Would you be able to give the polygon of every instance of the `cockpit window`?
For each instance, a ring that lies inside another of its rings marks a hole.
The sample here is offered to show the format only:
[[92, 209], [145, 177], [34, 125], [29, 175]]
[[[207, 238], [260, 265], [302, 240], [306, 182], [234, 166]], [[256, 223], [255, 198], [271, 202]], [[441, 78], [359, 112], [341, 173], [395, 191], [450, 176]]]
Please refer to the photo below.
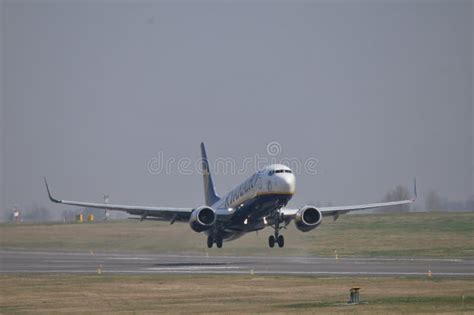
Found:
[[292, 171], [290, 170], [285, 170], [281, 169], [279, 170], [270, 170], [268, 174], [270, 175], [268, 176], [270, 176], [276, 173], [292, 173]]

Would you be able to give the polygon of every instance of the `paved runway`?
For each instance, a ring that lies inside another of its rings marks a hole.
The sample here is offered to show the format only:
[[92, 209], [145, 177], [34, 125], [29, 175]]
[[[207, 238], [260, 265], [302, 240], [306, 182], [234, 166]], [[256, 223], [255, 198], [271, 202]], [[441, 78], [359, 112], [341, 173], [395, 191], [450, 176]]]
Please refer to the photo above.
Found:
[[253, 274], [259, 275], [268, 274], [348, 276], [426, 276], [430, 269], [433, 276], [470, 277], [474, 276], [474, 260], [452, 259], [400, 259], [378, 258], [342, 258], [338, 259], [322, 257], [277, 257], [243, 256], [219, 256], [164, 255], [84, 253], [14, 251], [0, 251], [0, 273], [67, 273], [94, 274], [99, 267], [102, 273], [123, 274]]

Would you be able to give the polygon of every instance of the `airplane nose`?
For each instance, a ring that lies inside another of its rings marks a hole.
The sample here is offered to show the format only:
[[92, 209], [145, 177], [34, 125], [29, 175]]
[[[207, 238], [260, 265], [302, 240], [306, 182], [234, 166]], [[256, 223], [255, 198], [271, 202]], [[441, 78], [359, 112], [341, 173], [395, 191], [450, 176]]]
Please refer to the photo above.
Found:
[[290, 173], [286, 173], [282, 174], [278, 174], [281, 176], [278, 176], [278, 181], [279, 191], [284, 193], [293, 194], [295, 193], [295, 178], [294, 174]]

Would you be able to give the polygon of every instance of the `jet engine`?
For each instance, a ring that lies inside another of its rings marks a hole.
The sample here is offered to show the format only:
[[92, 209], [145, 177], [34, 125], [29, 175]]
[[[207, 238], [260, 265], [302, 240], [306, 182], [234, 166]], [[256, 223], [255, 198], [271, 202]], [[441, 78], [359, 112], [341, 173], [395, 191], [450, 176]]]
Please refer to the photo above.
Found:
[[189, 223], [192, 229], [197, 232], [202, 232], [210, 229], [214, 224], [216, 220], [216, 215], [214, 210], [209, 207], [203, 206], [198, 208], [197, 208], [192, 212]]
[[299, 209], [295, 216], [295, 222], [296, 226], [299, 230], [303, 232], [307, 232], [319, 226], [322, 220], [322, 215], [320, 211], [314, 207], [310, 206], [304, 206], [303, 208]]

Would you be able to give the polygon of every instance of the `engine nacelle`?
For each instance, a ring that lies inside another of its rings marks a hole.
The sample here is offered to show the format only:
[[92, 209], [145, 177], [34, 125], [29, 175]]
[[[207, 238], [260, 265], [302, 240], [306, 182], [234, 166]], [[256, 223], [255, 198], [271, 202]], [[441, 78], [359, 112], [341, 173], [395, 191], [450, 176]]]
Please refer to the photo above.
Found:
[[216, 216], [215, 212], [212, 208], [205, 206], [197, 208], [192, 212], [189, 222], [192, 229], [197, 232], [201, 232], [211, 229], [214, 224], [216, 220]]
[[299, 230], [303, 232], [307, 232], [319, 226], [322, 220], [322, 215], [320, 211], [314, 207], [310, 206], [304, 206], [303, 208], [299, 209], [295, 216], [295, 222], [296, 226]]

